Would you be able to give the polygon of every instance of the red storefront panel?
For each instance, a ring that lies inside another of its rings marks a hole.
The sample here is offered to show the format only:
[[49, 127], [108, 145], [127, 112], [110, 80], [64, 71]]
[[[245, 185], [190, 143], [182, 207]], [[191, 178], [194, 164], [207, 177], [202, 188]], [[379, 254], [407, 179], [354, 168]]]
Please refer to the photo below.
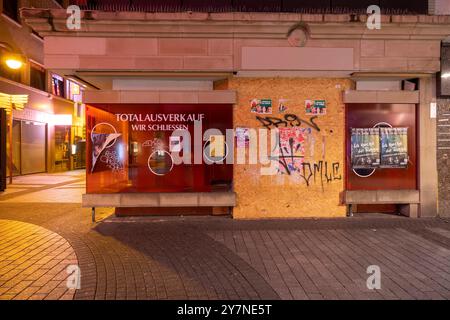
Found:
[[[224, 136], [227, 129], [232, 129], [232, 105], [186, 104], [97, 104], [87, 106], [86, 113], [87, 139], [87, 193], [143, 192], [204, 192], [230, 188], [232, 180], [232, 165], [218, 164], [194, 163], [193, 149], [195, 140], [203, 148], [204, 141], [202, 137], [195, 137], [193, 120], [201, 118], [202, 122], [201, 134], [212, 128], [219, 129]], [[191, 164], [174, 164], [170, 155], [170, 137], [174, 129], [187, 129], [191, 136]]]

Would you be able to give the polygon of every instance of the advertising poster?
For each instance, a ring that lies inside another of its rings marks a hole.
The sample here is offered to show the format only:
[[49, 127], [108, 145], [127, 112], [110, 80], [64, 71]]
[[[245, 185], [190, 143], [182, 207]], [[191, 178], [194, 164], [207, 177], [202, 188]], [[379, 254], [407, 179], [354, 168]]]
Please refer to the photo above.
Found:
[[272, 100], [270, 99], [252, 99], [250, 102], [251, 108], [252, 109], [250, 109], [252, 113], [265, 114], [272, 114]]
[[408, 149], [407, 128], [380, 128], [381, 144], [381, 167], [386, 168], [406, 168], [408, 163]]
[[351, 135], [351, 160], [353, 169], [371, 169], [376, 168], [380, 166], [380, 136], [378, 128], [352, 128]]
[[91, 172], [97, 171], [101, 171], [105, 169], [105, 167], [110, 169], [113, 171], [120, 171], [123, 166], [118, 156], [119, 152], [117, 148], [118, 144], [116, 144], [117, 140], [121, 137], [121, 134], [117, 132], [115, 128], [111, 125], [107, 123], [99, 123], [93, 127], [91, 133], [92, 155], [92, 161]]
[[324, 100], [305, 100], [305, 114], [308, 115], [325, 115], [326, 113], [326, 101]]
[[282, 113], [288, 110], [287, 106], [288, 100], [286, 99], [279, 99], [278, 102], [278, 110], [281, 114]]
[[239, 127], [237, 128], [236, 129], [236, 144], [238, 148], [244, 148], [249, 146], [249, 139], [250, 141], [249, 133], [249, 129], [247, 128]]
[[223, 135], [212, 135], [210, 138], [209, 152], [209, 156], [212, 158], [221, 158], [225, 156], [225, 136]]
[[180, 152], [181, 150], [181, 137], [179, 136], [170, 136], [169, 139], [169, 151], [172, 152]]

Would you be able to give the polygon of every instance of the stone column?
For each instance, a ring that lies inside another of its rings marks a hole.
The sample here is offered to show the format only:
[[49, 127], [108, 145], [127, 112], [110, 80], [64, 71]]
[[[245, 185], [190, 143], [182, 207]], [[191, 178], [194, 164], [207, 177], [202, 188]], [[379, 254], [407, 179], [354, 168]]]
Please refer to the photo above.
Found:
[[430, 104], [435, 95], [433, 87], [434, 83], [432, 75], [421, 78], [419, 86], [420, 90], [420, 101], [418, 113], [419, 137], [419, 184], [420, 196], [419, 217], [435, 217], [437, 214], [438, 188], [436, 150], [436, 119], [430, 118]]
[[450, 99], [438, 99], [438, 106], [437, 141], [437, 159], [438, 181], [439, 186], [438, 195], [438, 210], [439, 216], [446, 217], [450, 217]]

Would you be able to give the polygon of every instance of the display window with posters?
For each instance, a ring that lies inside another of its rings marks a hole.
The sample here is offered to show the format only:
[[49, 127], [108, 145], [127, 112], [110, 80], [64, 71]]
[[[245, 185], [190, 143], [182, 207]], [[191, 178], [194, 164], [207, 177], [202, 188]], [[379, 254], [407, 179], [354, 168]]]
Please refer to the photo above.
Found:
[[[133, 104], [111, 104], [107, 105], [90, 105], [86, 106], [87, 144], [87, 193], [140, 192], [204, 192], [231, 188], [232, 176], [232, 165], [221, 161], [229, 148], [218, 144], [224, 144], [226, 131], [232, 128], [232, 105], [221, 105], [157, 104], [153, 105]], [[208, 129], [218, 129], [223, 135], [212, 135], [210, 139], [205, 140], [204, 135]], [[190, 137], [172, 135], [178, 129], [185, 130]], [[200, 148], [200, 161], [194, 158], [194, 148]], [[184, 159], [191, 159], [182, 163], [174, 157], [174, 153]], [[209, 149], [203, 157], [205, 148]]]
[[350, 104], [346, 105], [347, 149], [347, 165], [346, 190], [412, 190], [417, 189], [417, 156], [416, 117], [416, 106], [412, 104]]

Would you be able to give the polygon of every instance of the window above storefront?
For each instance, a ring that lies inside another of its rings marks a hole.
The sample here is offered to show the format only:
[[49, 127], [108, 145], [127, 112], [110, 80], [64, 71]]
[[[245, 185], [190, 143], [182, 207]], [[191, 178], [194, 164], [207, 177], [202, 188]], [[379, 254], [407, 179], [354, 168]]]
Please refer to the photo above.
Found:
[[66, 78], [52, 72], [51, 77], [51, 93], [56, 96], [75, 102], [78, 104], [82, 104], [82, 97], [86, 86], [77, 82], [69, 79], [71, 78]]
[[443, 43], [441, 49], [441, 70], [437, 78], [437, 91], [439, 96], [444, 97], [450, 97], [450, 43]]
[[18, 0], [4, 0], [3, 2], [2, 13], [6, 15], [8, 17], [18, 22], [20, 21], [19, 18], [19, 9]]
[[51, 84], [52, 86], [52, 94], [60, 97], [65, 98], [65, 82], [64, 78], [56, 74], [52, 74]]
[[34, 88], [38, 89], [42, 91], [46, 91], [46, 71], [41, 65], [31, 62], [30, 65], [30, 86]]
[[78, 103], [81, 103], [82, 101], [82, 94], [83, 88], [78, 84], [73, 81], [69, 80], [66, 81], [67, 87], [67, 97], [68, 99]]

